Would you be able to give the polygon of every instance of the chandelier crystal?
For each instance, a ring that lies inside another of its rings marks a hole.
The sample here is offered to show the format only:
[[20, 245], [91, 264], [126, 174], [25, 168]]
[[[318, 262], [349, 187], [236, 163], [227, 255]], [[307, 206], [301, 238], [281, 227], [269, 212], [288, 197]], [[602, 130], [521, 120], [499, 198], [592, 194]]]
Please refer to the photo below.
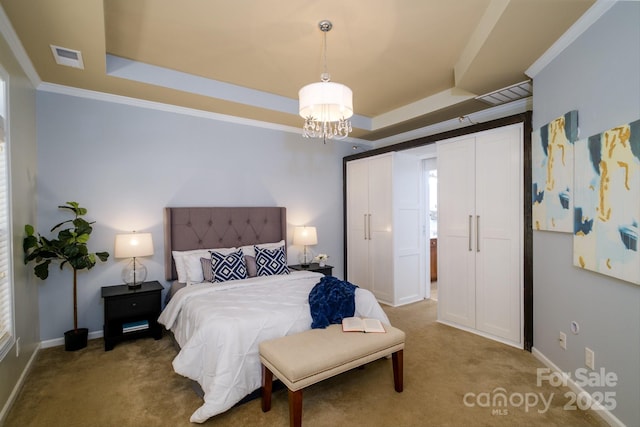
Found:
[[323, 49], [324, 69], [321, 75], [321, 81], [304, 86], [299, 92], [299, 114], [305, 121], [303, 127], [303, 138], [321, 138], [326, 143], [326, 139], [345, 139], [352, 130], [352, 126], [349, 118], [353, 115], [352, 92], [350, 88], [340, 83], [331, 82], [330, 75], [327, 71], [327, 52], [326, 33], [332, 29], [332, 22], [324, 20], [319, 23], [319, 29], [323, 32]]

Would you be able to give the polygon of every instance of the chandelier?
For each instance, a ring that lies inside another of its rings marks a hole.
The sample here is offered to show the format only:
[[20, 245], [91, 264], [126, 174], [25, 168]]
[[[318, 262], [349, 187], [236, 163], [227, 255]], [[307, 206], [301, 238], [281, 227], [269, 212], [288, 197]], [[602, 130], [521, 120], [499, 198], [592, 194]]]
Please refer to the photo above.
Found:
[[326, 35], [332, 28], [332, 23], [327, 20], [319, 21], [319, 27], [323, 34], [323, 71], [321, 75], [321, 81], [304, 86], [299, 92], [299, 114], [305, 120], [303, 128], [303, 138], [320, 138], [326, 143], [326, 139], [343, 139], [353, 130], [349, 118], [353, 115], [352, 92], [350, 88], [342, 84], [331, 82], [330, 75], [327, 71], [327, 50]]

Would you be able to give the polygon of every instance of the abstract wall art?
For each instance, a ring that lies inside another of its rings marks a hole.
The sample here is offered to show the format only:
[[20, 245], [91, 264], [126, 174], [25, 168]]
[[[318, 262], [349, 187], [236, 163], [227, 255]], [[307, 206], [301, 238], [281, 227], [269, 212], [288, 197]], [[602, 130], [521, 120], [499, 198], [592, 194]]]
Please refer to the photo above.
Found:
[[573, 221], [574, 191], [573, 187], [574, 169], [574, 144], [578, 138], [578, 111], [571, 111], [557, 118], [532, 133], [532, 224], [534, 230], [543, 230], [573, 233]]
[[615, 127], [601, 133], [576, 142], [575, 147], [575, 189], [573, 253], [573, 265], [640, 285], [640, 254], [638, 250], [638, 222], [640, 218], [640, 119], [631, 123]]

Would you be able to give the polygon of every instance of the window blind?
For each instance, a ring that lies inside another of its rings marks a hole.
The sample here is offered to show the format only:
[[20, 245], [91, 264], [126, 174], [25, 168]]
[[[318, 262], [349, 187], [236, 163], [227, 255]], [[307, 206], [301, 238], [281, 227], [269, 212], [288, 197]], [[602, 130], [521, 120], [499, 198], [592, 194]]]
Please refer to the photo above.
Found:
[[11, 232], [9, 216], [9, 196], [8, 173], [8, 161], [5, 124], [6, 110], [6, 101], [4, 81], [0, 77], [0, 360], [3, 358], [14, 343], [13, 322], [13, 306], [11, 272]]

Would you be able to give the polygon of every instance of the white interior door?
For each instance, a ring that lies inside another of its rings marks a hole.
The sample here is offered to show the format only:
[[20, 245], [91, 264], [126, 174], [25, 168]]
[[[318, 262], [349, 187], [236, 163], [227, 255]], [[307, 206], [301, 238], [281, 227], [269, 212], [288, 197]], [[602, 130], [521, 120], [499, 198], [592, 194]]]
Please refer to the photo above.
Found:
[[439, 143], [437, 160], [438, 180], [438, 316], [441, 321], [453, 323], [471, 328], [475, 327], [475, 158], [475, 138], [467, 138], [455, 141]]
[[365, 289], [372, 290], [369, 267], [368, 213], [369, 215], [368, 196], [369, 180], [368, 161], [353, 161], [347, 163], [347, 246], [347, 280], [352, 283]]
[[378, 300], [393, 305], [394, 295], [393, 267], [394, 267], [392, 231], [393, 221], [392, 213], [393, 207], [392, 189], [393, 177], [393, 158], [391, 154], [370, 159], [369, 165], [369, 205], [370, 213], [369, 268], [371, 272], [372, 291]]
[[393, 169], [393, 220], [394, 228], [393, 233], [394, 277], [394, 305], [402, 305], [424, 299], [425, 279], [425, 259], [423, 255], [424, 241], [424, 234], [421, 207], [421, 163], [417, 157], [397, 152], [394, 156]]
[[521, 247], [522, 189], [522, 150], [521, 125], [515, 125], [477, 135], [476, 144], [476, 205], [478, 244], [476, 251], [476, 329], [516, 343], [521, 342], [521, 305], [522, 279], [521, 275], [522, 255]]

